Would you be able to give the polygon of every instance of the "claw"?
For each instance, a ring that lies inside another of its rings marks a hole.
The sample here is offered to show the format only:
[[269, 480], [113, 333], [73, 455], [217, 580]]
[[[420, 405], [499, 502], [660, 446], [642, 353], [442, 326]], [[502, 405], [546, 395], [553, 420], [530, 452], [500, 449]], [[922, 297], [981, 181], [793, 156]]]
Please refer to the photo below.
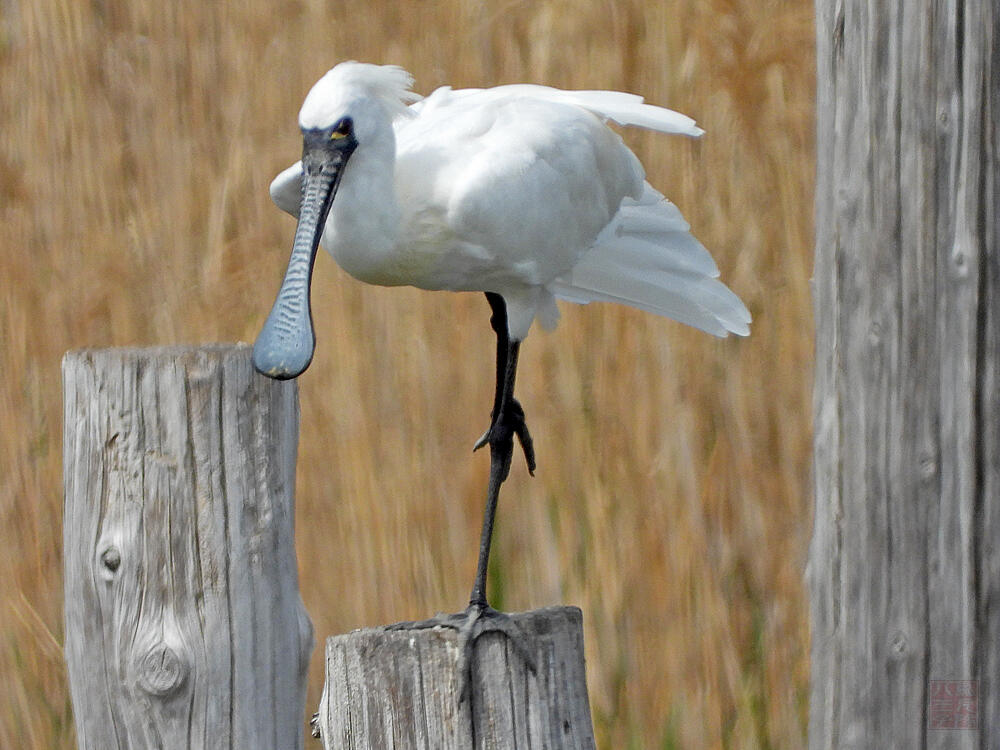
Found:
[[473, 447], [473, 452], [477, 451], [483, 447], [488, 444], [490, 435], [491, 433], [491, 429], [488, 429], [475, 443]]

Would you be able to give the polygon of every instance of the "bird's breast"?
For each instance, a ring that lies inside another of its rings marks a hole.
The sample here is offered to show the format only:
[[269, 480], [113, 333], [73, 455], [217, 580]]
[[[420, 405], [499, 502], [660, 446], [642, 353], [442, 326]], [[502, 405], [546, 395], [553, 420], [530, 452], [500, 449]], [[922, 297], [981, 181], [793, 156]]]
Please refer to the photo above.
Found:
[[387, 286], [409, 285], [432, 289], [449, 288], [443, 274], [443, 259], [449, 255], [456, 239], [440, 216], [425, 213], [403, 217], [396, 231], [390, 233], [376, 226], [366, 228], [348, 227], [342, 223], [330, 222], [324, 237], [324, 245], [338, 264], [350, 275], [365, 283]]

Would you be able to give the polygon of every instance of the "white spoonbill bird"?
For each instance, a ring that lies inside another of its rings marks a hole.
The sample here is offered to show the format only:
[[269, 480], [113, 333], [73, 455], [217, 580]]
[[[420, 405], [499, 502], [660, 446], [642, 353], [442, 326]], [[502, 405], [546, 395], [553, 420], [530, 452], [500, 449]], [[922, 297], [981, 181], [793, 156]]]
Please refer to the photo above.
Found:
[[308, 93], [298, 117], [304, 140], [302, 160], [280, 173], [269, 188], [276, 205], [299, 218], [287, 273], [252, 355], [257, 370], [273, 378], [295, 378], [309, 366], [315, 346], [308, 289], [319, 242], [350, 275], [370, 284], [415, 286], [423, 289], [485, 292], [492, 311], [491, 323], [497, 338], [496, 388], [490, 426], [475, 447], [491, 446], [491, 468], [477, 573], [468, 609], [459, 615], [410, 625], [452, 624], [469, 642], [485, 629], [511, 630], [502, 616], [488, 607], [485, 593], [488, 555], [499, 488], [509, 472], [515, 435], [533, 472], [534, 454], [523, 411], [513, 394], [519, 346], [536, 317], [548, 329], [557, 322], [556, 298], [578, 303], [613, 301], [663, 315], [718, 336], [749, 333], [750, 314], [738, 297], [716, 278], [720, 272], [710, 255], [692, 235], [678, 209], [646, 181], [641, 163], [606, 122], [692, 136], [703, 133], [690, 117], [645, 103], [640, 96], [612, 91], [566, 91], [535, 85], [508, 85], [487, 89], [454, 90], [443, 86], [424, 99], [411, 92], [412, 77], [400, 67], [344, 62], [326, 73]]

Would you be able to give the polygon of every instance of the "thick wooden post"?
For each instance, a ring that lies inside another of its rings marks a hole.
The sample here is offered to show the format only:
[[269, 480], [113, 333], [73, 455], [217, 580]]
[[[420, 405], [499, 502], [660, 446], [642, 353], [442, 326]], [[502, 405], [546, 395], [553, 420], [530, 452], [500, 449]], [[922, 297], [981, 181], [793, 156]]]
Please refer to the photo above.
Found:
[[815, 527], [809, 559], [812, 614], [812, 680], [809, 733], [811, 750], [887, 748], [983, 748], [1000, 746], [1000, 154], [1000, 7], [995, 0], [912, 0], [873, 3], [868, 0], [818, 0], [818, 134], [816, 283], [817, 363], [815, 389]]
[[67, 354], [63, 362], [65, 409], [64, 442], [65, 501], [64, 526], [66, 653], [80, 749], [106, 749], [299, 748], [303, 747], [305, 674], [312, 647], [312, 628], [299, 597], [293, 538], [293, 490], [298, 427], [296, 384], [278, 383], [257, 375], [251, 367], [249, 346], [81, 351]]
[[581, 611], [574, 607], [554, 607], [513, 615], [537, 661], [533, 673], [503, 635], [488, 632], [475, 643], [470, 700], [459, 703], [459, 655], [456, 631], [446, 629], [399, 631], [374, 628], [328, 638], [326, 650], [326, 681], [316, 724], [326, 750], [367, 750], [371, 748], [405, 748], [411, 750], [589, 750], [595, 748], [585, 678]]

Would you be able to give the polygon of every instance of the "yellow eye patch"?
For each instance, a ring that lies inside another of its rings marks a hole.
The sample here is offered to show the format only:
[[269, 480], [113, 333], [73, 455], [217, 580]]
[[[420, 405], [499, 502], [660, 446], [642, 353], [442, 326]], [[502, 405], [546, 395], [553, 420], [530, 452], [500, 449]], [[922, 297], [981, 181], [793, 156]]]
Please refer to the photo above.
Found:
[[351, 133], [353, 122], [348, 118], [343, 118], [337, 125], [331, 133], [330, 140], [338, 140], [347, 137]]

